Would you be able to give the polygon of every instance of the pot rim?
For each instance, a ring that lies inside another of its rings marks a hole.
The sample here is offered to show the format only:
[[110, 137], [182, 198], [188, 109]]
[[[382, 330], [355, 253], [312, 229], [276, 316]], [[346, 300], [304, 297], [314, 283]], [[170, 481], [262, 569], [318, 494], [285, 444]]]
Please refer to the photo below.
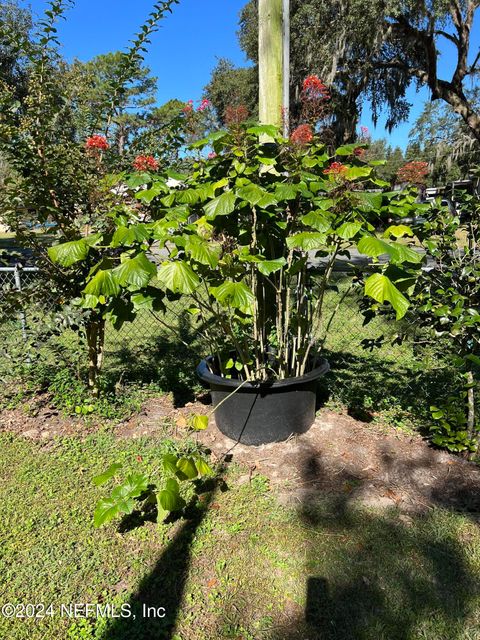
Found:
[[327, 360], [323, 358], [319, 359], [319, 366], [304, 375], [270, 382], [251, 382], [243, 383], [239, 380], [226, 378], [212, 373], [208, 367], [208, 363], [215, 357], [210, 355], [201, 361], [196, 369], [197, 375], [202, 381], [211, 385], [221, 386], [234, 389], [241, 386], [243, 390], [275, 389], [293, 386], [313, 381], [325, 374], [330, 370], [330, 366]]

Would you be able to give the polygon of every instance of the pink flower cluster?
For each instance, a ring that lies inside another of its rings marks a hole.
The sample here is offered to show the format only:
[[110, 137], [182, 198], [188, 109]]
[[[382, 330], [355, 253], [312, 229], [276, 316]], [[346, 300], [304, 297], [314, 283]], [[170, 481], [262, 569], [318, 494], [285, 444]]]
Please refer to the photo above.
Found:
[[[198, 112], [202, 112], [209, 108], [211, 104], [209, 100], [205, 98], [201, 100], [199, 105], [196, 110]], [[183, 113], [187, 113], [185, 114], [192, 113], [194, 110], [194, 101], [190, 99], [185, 104], [184, 108], [182, 109]]]

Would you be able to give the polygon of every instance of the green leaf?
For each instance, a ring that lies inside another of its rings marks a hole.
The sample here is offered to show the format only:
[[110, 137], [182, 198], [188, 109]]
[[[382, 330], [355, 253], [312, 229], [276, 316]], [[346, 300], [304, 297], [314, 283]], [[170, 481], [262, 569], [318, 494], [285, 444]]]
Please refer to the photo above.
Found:
[[185, 189], [187, 190], [177, 191], [176, 198], [177, 202], [184, 204], [196, 204], [199, 199], [199, 195], [197, 191], [193, 189]]
[[147, 184], [151, 181], [152, 177], [149, 173], [141, 172], [143, 173], [135, 173], [129, 176], [126, 180], [126, 185], [132, 189], [134, 189], [140, 186]]
[[91, 295], [99, 297], [103, 296], [107, 297], [112, 296], [117, 296], [120, 292], [120, 286], [117, 279], [109, 268], [109, 270], [99, 270], [89, 282], [83, 291], [87, 295]]
[[48, 255], [52, 261], [59, 264], [64, 267], [68, 267], [86, 258], [89, 252], [90, 248], [89, 244], [83, 239], [80, 240], [72, 241], [50, 247], [48, 250]]
[[135, 194], [135, 198], [138, 199], [147, 204], [151, 203], [155, 197], [166, 192], [167, 190], [165, 183], [160, 182], [156, 182], [148, 189], [140, 191]]
[[207, 462], [200, 456], [195, 459], [195, 463], [198, 473], [199, 476], [206, 476], [204, 475], [210, 476], [214, 474], [213, 470]]
[[179, 511], [185, 507], [185, 502], [177, 492], [168, 489], [164, 489], [158, 493], [157, 498], [159, 504], [164, 511], [169, 512]]
[[286, 238], [286, 242], [289, 249], [300, 249], [304, 251], [315, 250], [322, 248], [325, 244], [326, 238], [325, 234], [317, 232], [302, 232]]
[[121, 488], [123, 492], [123, 495], [133, 498], [140, 496], [143, 492], [147, 490], [148, 486], [148, 479], [145, 475], [140, 473], [126, 475], [126, 480], [124, 484]]
[[157, 273], [158, 280], [170, 290], [175, 293], [191, 294], [199, 285], [200, 281], [197, 275], [187, 263], [182, 261], [173, 261], [171, 262], [164, 262], [160, 267]]
[[125, 246], [131, 245], [135, 242], [144, 242], [150, 235], [150, 231], [146, 224], [142, 223], [130, 226], [129, 227], [123, 226], [118, 227], [115, 232], [112, 239], [112, 247]]
[[299, 185], [295, 184], [290, 184], [286, 183], [284, 184], [280, 184], [276, 186], [275, 193], [276, 201], [292, 200], [296, 198], [299, 190]]
[[393, 261], [398, 263], [409, 262], [417, 264], [421, 262], [423, 258], [421, 254], [408, 246], [392, 242], [387, 242], [374, 236], [368, 235], [364, 235], [357, 244], [359, 252], [372, 257], [377, 257], [384, 254], [388, 254]]
[[162, 455], [162, 466], [165, 471], [170, 473], [175, 474], [177, 470], [177, 466], [178, 458], [173, 454], [167, 454]]
[[217, 265], [222, 251], [220, 243], [214, 242], [210, 242], [196, 235], [190, 235], [186, 237], [185, 250], [191, 257], [194, 260], [202, 264], [210, 266], [213, 270]]
[[389, 238], [391, 236], [398, 238], [406, 236], [413, 236], [414, 234], [412, 230], [409, 226], [403, 225], [391, 225], [385, 230], [384, 235], [385, 238]]
[[234, 191], [228, 191], [221, 194], [221, 195], [207, 203], [203, 208], [208, 219], [214, 219], [218, 216], [228, 215], [234, 211], [235, 207], [236, 197]]
[[315, 229], [320, 232], [324, 233], [328, 232], [331, 226], [330, 221], [326, 218], [324, 213], [320, 210], [315, 210], [317, 211], [312, 211], [305, 215], [301, 219], [302, 223]]
[[113, 463], [107, 470], [93, 478], [93, 482], [96, 486], [100, 486], [104, 484], [109, 480], [122, 468], [122, 464], [118, 463]]
[[264, 189], [255, 184], [252, 183], [240, 188], [236, 192], [238, 197], [254, 206], [261, 204], [264, 207], [268, 206], [272, 204], [276, 204], [277, 201], [275, 197]]
[[383, 198], [383, 193], [356, 192], [355, 196], [359, 198], [360, 202], [359, 208], [363, 210], [372, 210], [370, 209], [378, 210], [382, 206]]
[[269, 260], [262, 260], [257, 263], [257, 267], [260, 272], [261, 273], [266, 276], [269, 276], [270, 274], [280, 270], [284, 266], [287, 264], [286, 258], [282, 257], [281, 258]]
[[349, 240], [355, 236], [359, 232], [362, 227], [362, 222], [346, 222], [336, 229], [335, 232], [338, 236], [345, 240]]
[[94, 516], [94, 526], [97, 528], [109, 522], [115, 518], [119, 513], [117, 501], [113, 499], [109, 498], [110, 499], [103, 499], [98, 502], [95, 509]]
[[199, 431], [207, 429], [208, 425], [208, 416], [206, 415], [201, 415], [197, 414], [195, 415], [194, 415], [192, 423], [193, 427], [196, 431]]
[[266, 135], [270, 137], [275, 138], [279, 131], [275, 125], [265, 124], [263, 125], [259, 125], [250, 127], [247, 129], [247, 133], [259, 136]]
[[117, 279], [120, 285], [124, 286], [129, 285], [133, 285], [139, 287], [145, 287], [156, 273], [156, 266], [151, 262], [148, 259], [144, 253], [140, 253], [133, 258], [127, 259], [118, 266], [112, 272]]
[[248, 315], [252, 315], [253, 311], [254, 295], [250, 288], [243, 282], [227, 281], [217, 287], [211, 287], [209, 291], [223, 306], [238, 309]]
[[355, 144], [343, 145], [336, 149], [335, 154], [335, 155], [340, 156], [347, 156], [352, 155], [354, 151], [359, 145], [354, 143]]
[[401, 319], [405, 314], [409, 306], [409, 302], [395, 286], [387, 276], [378, 273], [374, 273], [365, 282], [365, 294], [380, 303], [384, 303], [386, 301], [390, 302], [396, 313], [397, 320]]
[[368, 177], [372, 172], [372, 167], [366, 166], [352, 166], [347, 169], [345, 175], [346, 179], [352, 181], [357, 179], [361, 177]]
[[158, 311], [164, 309], [164, 304], [163, 302], [165, 295], [163, 291], [154, 287], [147, 287], [143, 291], [134, 293], [131, 295], [130, 299], [133, 305], [135, 311], [142, 310], [142, 309]]
[[190, 480], [195, 479], [198, 475], [197, 469], [194, 462], [192, 458], [188, 457], [188, 458], [185, 457], [178, 460], [177, 467], [180, 472]]
[[204, 138], [200, 140], [196, 141], [189, 146], [193, 149], [198, 148], [202, 148], [215, 141], [220, 140], [228, 136], [228, 131], [215, 131]]

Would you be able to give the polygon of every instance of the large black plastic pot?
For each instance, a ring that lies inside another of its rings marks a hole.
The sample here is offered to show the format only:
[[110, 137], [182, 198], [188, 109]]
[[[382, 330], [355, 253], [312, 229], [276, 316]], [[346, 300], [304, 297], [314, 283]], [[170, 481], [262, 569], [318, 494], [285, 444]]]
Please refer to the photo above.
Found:
[[215, 362], [211, 356], [201, 361], [197, 368], [198, 377], [210, 387], [214, 406], [221, 404], [215, 411], [216, 424], [220, 431], [231, 439], [246, 445], [258, 445], [285, 440], [292, 434], [305, 433], [315, 420], [317, 380], [330, 370], [329, 363], [323, 359], [319, 361], [319, 366], [301, 377], [290, 378], [270, 383], [247, 383], [243, 384], [238, 380], [221, 377], [211, 372], [209, 366]]

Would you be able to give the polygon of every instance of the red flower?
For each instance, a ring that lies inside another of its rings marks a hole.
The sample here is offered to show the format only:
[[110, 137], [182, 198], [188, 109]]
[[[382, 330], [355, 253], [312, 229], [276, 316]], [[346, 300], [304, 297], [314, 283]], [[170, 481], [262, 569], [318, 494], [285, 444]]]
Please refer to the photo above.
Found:
[[305, 145], [311, 142], [313, 138], [313, 132], [311, 126], [307, 124], [302, 124], [297, 127], [292, 133], [290, 137], [291, 142], [296, 145], [301, 146]]
[[338, 177], [342, 176], [348, 171], [348, 167], [339, 162], [334, 162], [330, 164], [330, 167], [324, 170], [323, 173], [329, 175], [333, 175]]
[[319, 79], [317, 75], [311, 75], [304, 79], [303, 86], [303, 92], [308, 98], [315, 99], [322, 99], [326, 100], [330, 98], [327, 86]]
[[355, 156], [360, 157], [362, 157], [365, 153], [365, 149], [361, 147], [356, 147], [353, 152]]
[[157, 171], [159, 166], [157, 160], [152, 156], [148, 156], [138, 155], [133, 162], [133, 166], [136, 171]]
[[410, 161], [398, 170], [397, 176], [400, 182], [408, 182], [414, 184], [425, 184], [425, 177], [429, 174], [428, 163], [423, 161]]
[[208, 155], [208, 159], [213, 159], [217, 157], [217, 153], [213, 152], [210, 152]]
[[86, 139], [85, 145], [86, 149], [94, 149], [105, 150], [109, 148], [109, 145], [105, 137], [101, 135], [94, 135]]

